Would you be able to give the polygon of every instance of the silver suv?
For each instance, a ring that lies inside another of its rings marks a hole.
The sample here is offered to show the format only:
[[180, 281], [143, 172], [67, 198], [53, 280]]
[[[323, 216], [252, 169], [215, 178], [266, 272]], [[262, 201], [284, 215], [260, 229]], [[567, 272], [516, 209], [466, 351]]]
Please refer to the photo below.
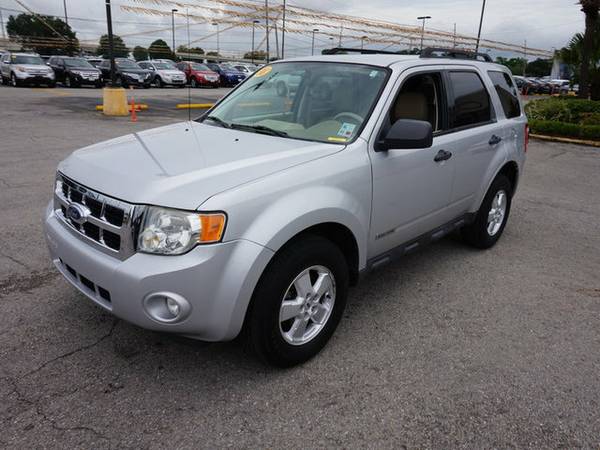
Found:
[[10, 84], [15, 87], [26, 85], [39, 85], [44, 84], [52, 88], [56, 86], [55, 73], [43, 60], [38, 54], [28, 53], [12, 53], [8, 52], [3, 54], [0, 63], [0, 75], [3, 84]]
[[[242, 333], [259, 356], [273, 365], [289, 366], [303, 362], [323, 348], [342, 317], [349, 289], [363, 274], [458, 229], [469, 244], [482, 249], [495, 245], [504, 230], [525, 159], [528, 125], [510, 72], [502, 66], [473, 60], [376, 54], [372, 55], [333, 55], [287, 60], [263, 67], [199, 119], [126, 136], [78, 150], [59, 165], [53, 198], [45, 214], [45, 233], [53, 262], [66, 279], [99, 306], [121, 318], [145, 328], [175, 333], [207, 341], [231, 340]], [[279, 79], [297, 83], [296, 89], [277, 89]]]

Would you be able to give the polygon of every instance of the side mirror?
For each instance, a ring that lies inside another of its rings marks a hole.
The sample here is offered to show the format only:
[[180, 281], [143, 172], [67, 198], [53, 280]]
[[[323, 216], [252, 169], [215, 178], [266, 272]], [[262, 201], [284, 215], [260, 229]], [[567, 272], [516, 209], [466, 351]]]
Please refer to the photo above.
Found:
[[426, 121], [407, 119], [400, 119], [394, 123], [383, 138], [376, 143], [376, 151], [384, 151], [396, 149], [411, 149], [428, 148], [432, 146], [433, 138], [433, 132], [431, 124]]

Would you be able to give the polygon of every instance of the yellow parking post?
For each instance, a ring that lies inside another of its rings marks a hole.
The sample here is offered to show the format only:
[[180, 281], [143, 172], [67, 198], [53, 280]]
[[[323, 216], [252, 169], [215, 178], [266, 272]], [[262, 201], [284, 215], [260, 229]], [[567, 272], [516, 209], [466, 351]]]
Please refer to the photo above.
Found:
[[103, 88], [103, 114], [110, 116], [126, 116], [129, 114], [127, 100], [126, 91], [122, 88]]

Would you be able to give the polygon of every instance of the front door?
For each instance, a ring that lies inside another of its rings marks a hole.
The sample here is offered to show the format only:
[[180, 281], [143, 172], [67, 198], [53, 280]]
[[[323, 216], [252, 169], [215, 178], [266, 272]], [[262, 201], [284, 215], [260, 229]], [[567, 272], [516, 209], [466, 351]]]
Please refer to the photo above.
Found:
[[450, 201], [452, 184], [455, 167], [453, 158], [440, 159], [439, 155], [445, 152], [448, 141], [442, 134], [446, 127], [446, 100], [441, 72], [408, 71], [399, 84], [399, 88], [382, 127], [381, 134], [398, 119], [408, 119], [429, 121], [434, 131], [433, 145], [429, 148], [390, 150], [382, 152], [371, 152], [373, 187], [372, 220], [370, 234], [370, 258], [378, 255], [434, 229], [452, 219], [447, 210]]

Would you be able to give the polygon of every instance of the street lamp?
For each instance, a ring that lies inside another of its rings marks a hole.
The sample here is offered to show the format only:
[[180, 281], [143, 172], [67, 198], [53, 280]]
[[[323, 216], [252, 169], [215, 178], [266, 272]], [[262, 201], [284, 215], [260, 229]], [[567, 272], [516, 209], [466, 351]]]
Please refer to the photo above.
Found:
[[255, 60], [255, 25], [259, 23], [259, 20], [253, 20], [252, 25], [252, 50], [251, 54], [252, 64], [254, 64]]
[[176, 59], [175, 39], [175, 34], [174, 17], [174, 13], [178, 11], [177, 9], [173, 9], [171, 10], [172, 20], [172, 48], [174, 59]]
[[364, 48], [364, 40], [368, 38], [367, 36], [362, 36], [361, 39], [361, 50], [365, 49]]
[[483, 20], [486, 3], [486, 0], [483, 0], [482, 8], [481, 13], [479, 28], [476, 45], [476, 48], [475, 53], [477, 53], [479, 49], [481, 33]]
[[315, 37], [315, 33], [319, 31], [319, 29], [316, 29], [316, 28], [312, 30], [312, 40], [311, 55], [314, 55], [314, 47]]
[[217, 39], [217, 60], [219, 61], [220, 54], [220, 50], [219, 33], [219, 25], [217, 22], [213, 22], [212, 25], [217, 27], [217, 31], [216, 35]]
[[425, 27], [425, 22], [427, 19], [431, 19], [431, 16], [421, 16], [416, 19], [421, 20], [422, 20], [422, 27], [421, 40], [420, 47], [421, 53], [423, 50], [424, 35]]

